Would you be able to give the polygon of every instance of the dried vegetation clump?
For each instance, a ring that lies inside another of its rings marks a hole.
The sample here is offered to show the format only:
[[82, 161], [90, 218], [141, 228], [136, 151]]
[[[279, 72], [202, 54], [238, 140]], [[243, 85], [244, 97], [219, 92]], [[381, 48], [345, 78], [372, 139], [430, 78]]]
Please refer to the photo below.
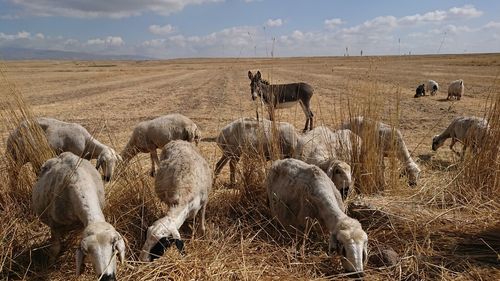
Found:
[[[500, 276], [499, 262], [500, 242], [500, 155], [500, 98], [498, 85], [494, 83], [483, 115], [490, 121], [491, 131], [476, 155], [467, 155], [463, 162], [444, 163], [421, 155], [420, 160], [424, 175], [417, 188], [409, 189], [394, 153], [385, 159], [385, 170], [380, 168], [379, 148], [369, 129], [363, 139], [362, 157], [353, 161], [357, 188], [348, 198], [349, 207], [348, 214], [361, 222], [369, 237], [369, 260], [365, 272], [368, 280], [494, 280]], [[187, 224], [181, 230], [186, 240], [186, 253], [183, 257], [174, 249], [168, 250], [163, 257], [151, 263], [141, 263], [138, 259], [148, 225], [165, 214], [165, 205], [155, 196], [152, 179], [146, 173], [141, 161], [137, 161], [119, 170], [116, 180], [106, 185], [106, 218], [125, 238], [127, 247], [126, 266], [118, 266], [118, 279], [123, 280], [251, 280], [267, 279], [303, 280], [349, 278], [344, 274], [338, 256], [327, 256], [327, 236], [312, 219], [311, 227], [302, 232], [288, 232], [270, 215], [263, 183], [270, 165], [259, 151], [249, 151], [243, 154], [237, 169], [237, 185], [229, 186], [227, 177], [221, 175], [216, 182], [210, 195], [207, 212], [207, 233], [202, 236], [196, 230], [196, 223]], [[0, 279], [29, 279], [66, 280], [75, 276], [74, 252], [77, 246], [77, 233], [68, 236], [57, 264], [46, 265], [46, 249], [50, 234], [49, 229], [38, 220], [31, 210], [31, 190], [36, 178], [36, 171], [53, 153], [46, 144], [39, 128], [30, 125], [26, 132], [37, 144], [21, 148], [30, 152], [31, 164], [23, 167], [18, 181], [11, 185], [9, 175], [13, 166], [11, 159], [2, 154], [0, 169]], [[370, 70], [364, 83], [347, 83], [348, 95], [342, 110], [318, 113], [325, 119], [334, 119], [337, 126], [345, 118], [361, 115], [399, 127], [401, 119], [401, 89], [397, 86], [390, 92], [369, 75], [377, 70]], [[3, 138], [23, 120], [32, 120], [34, 113], [13, 84], [3, 77], [1, 83], [1, 113]], [[78, 280], [94, 280], [93, 270], [89, 267]], [[430, 138], [418, 142], [427, 145]]]

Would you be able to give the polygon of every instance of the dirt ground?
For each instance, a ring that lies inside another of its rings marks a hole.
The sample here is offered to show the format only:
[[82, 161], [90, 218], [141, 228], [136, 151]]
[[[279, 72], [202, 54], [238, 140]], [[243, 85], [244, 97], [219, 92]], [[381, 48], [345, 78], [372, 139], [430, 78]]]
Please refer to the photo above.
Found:
[[[371, 100], [381, 103], [381, 119], [389, 123], [397, 122], [410, 151], [422, 170], [419, 186], [412, 190], [402, 180], [400, 186], [383, 194], [368, 196], [364, 199], [372, 204], [383, 202], [386, 213], [393, 211], [403, 217], [425, 208], [412, 200], [412, 195], [445, 183], [449, 178], [447, 168], [459, 160], [446, 145], [436, 152], [431, 151], [431, 138], [442, 131], [455, 116], [466, 115], [484, 116], [489, 101], [500, 94], [500, 54], [472, 55], [408, 56], [394, 57], [337, 57], [254, 59], [191, 59], [160, 61], [10, 61], [1, 63], [0, 67], [6, 79], [22, 93], [36, 114], [82, 124], [100, 140], [119, 151], [123, 149], [134, 127], [138, 122], [171, 113], [180, 113], [187, 116], [199, 125], [202, 131], [201, 152], [213, 167], [221, 154], [213, 140], [223, 126], [239, 117], [254, 116], [257, 104], [252, 102], [247, 72], [260, 70], [264, 78], [274, 83], [307, 82], [315, 88], [312, 103], [316, 126], [322, 124], [335, 128], [351, 113], [356, 115], [356, 108], [365, 108]], [[444, 270], [441, 279], [448, 280], [456, 278], [471, 280], [478, 276], [484, 280], [499, 277], [499, 266], [475, 265], [477, 275], [465, 273], [458, 269]], [[458, 230], [463, 223], [473, 224], [479, 232], [491, 223], [490, 219], [483, 220], [478, 217], [464, 218], [464, 214], [449, 211], [437, 220], [443, 224], [457, 224], [454, 228]], [[299, 105], [278, 111], [278, 119], [292, 123], [300, 132], [306, 119]], [[437, 81], [441, 87], [437, 95], [413, 98], [416, 86], [429, 79]], [[464, 79], [465, 94], [460, 101], [446, 101], [448, 84], [455, 79]], [[9, 128], [1, 126], [0, 145], [3, 153]], [[440, 214], [443, 210], [421, 210], [428, 220]], [[407, 274], [393, 279], [419, 280], [419, 275]], [[147, 155], [140, 156], [145, 174], [149, 166]], [[334, 273], [320, 270], [312, 278], [323, 278]], [[218, 180], [223, 183], [228, 181], [228, 166]], [[383, 276], [374, 269], [368, 274], [367, 279]], [[217, 206], [212, 206], [207, 215], [210, 222], [213, 209]], [[7, 94], [5, 88], [0, 88], [0, 97]], [[391, 200], [384, 199], [384, 195], [391, 196]], [[401, 252], [400, 256], [412, 256]], [[296, 278], [308, 279], [307, 275]]]

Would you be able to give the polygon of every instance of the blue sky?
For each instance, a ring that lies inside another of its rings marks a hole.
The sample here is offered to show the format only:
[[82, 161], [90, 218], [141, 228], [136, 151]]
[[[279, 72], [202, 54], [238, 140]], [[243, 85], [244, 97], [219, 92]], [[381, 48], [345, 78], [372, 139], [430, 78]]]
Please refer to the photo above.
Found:
[[343, 55], [348, 47], [349, 55], [358, 55], [362, 49], [365, 55], [379, 55], [404, 53], [421, 54], [450, 53], [500, 52], [500, 1], [452, 1], [448, 0], [390, 1], [276, 0], [69, 0], [0, 0], [0, 47], [18, 47], [85, 52], [104, 54], [124, 54], [141, 55], [158, 58], [199, 57], [233, 57], [308, 56]]

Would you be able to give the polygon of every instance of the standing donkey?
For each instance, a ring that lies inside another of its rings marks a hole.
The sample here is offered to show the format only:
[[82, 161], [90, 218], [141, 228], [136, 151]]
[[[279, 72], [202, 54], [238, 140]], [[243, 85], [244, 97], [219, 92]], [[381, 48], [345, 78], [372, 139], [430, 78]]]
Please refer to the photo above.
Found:
[[313, 88], [309, 84], [300, 82], [301, 83], [279, 84], [271, 84], [267, 81], [262, 79], [260, 71], [258, 71], [254, 76], [250, 70], [247, 75], [251, 81], [250, 87], [251, 87], [252, 100], [255, 100], [259, 96], [266, 106], [269, 114], [269, 119], [273, 121], [273, 113], [274, 109], [280, 109], [294, 106], [297, 102], [300, 103], [306, 117], [306, 121], [304, 131], [311, 130], [313, 129], [313, 114], [310, 107], [310, 103], [313, 93]]

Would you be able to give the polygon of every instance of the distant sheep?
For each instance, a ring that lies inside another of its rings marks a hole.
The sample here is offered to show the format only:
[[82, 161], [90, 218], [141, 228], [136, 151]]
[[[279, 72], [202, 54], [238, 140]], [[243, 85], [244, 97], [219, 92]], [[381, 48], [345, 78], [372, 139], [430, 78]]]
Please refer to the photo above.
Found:
[[430, 92], [430, 95], [433, 96], [436, 94], [439, 89], [439, 86], [437, 82], [433, 80], [428, 80], [425, 84], [425, 92]]
[[464, 85], [463, 80], [459, 79], [461, 80], [456, 80], [450, 83], [450, 84], [448, 88], [448, 95], [447, 99], [450, 100], [454, 98], [457, 100], [460, 100], [464, 93]]
[[[45, 134], [49, 145], [57, 154], [64, 152], [70, 152], [83, 158], [88, 160], [93, 159], [97, 159], [96, 169], [103, 168], [103, 178], [106, 182], [110, 180], [118, 162], [122, 159], [113, 149], [103, 144], [96, 139], [83, 127], [76, 123], [69, 123], [51, 118], [37, 118], [33, 120], [38, 124]], [[33, 142], [28, 126], [27, 121], [23, 121], [9, 136], [7, 143], [7, 155], [10, 157], [16, 166], [12, 169], [11, 179], [12, 183], [16, 182], [20, 168], [25, 164], [31, 161], [25, 151], [27, 142]]]
[[416, 89], [416, 95], [415, 93], [414, 98], [419, 98], [417, 97], [425, 96], [426, 91], [425, 86], [425, 84], [420, 84]]
[[[474, 153], [477, 153], [477, 148], [488, 134], [489, 128], [488, 121], [482, 118], [471, 116], [455, 117], [448, 127], [440, 134], [433, 137], [432, 144], [432, 150], [435, 151], [444, 144], [446, 139], [451, 138], [452, 140], [449, 148], [459, 156], [464, 157], [467, 146], [471, 146]], [[463, 143], [462, 154], [454, 150], [453, 147], [458, 142]]]
[[[360, 116], [353, 118], [342, 125], [342, 128], [351, 130], [355, 133], [363, 138], [364, 136], [363, 132], [366, 126], [372, 126], [375, 128], [376, 140], [380, 148], [380, 158], [387, 157], [393, 149], [395, 150], [397, 159], [404, 165], [404, 171], [408, 177], [408, 182], [410, 186], [416, 186], [418, 179], [421, 170], [411, 157], [400, 131], [392, 126], [379, 122], [374, 123], [373, 121]], [[381, 163], [383, 164], [383, 159], [381, 159]], [[366, 148], [366, 143], [363, 144]]]
[[157, 220], [148, 228], [146, 240], [140, 255], [140, 260], [145, 261], [151, 261], [163, 255], [164, 251], [171, 245], [175, 245], [182, 254], [185, 243], [182, 241], [178, 230], [187, 218], [195, 218], [200, 210], [201, 231], [205, 233], [205, 212], [209, 193], [211, 189], [213, 179], [211, 170], [206, 160], [202, 157], [193, 144], [180, 140], [176, 140], [168, 143], [162, 150], [158, 172], [155, 178], [155, 187], [156, 193], [161, 200], [167, 204], [169, 208], [166, 216]]
[[[307, 163], [315, 165], [322, 169], [332, 180], [344, 197], [346, 196], [349, 189], [353, 184], [351, 166], [352, 162], [354, 161], [353, 156], [361, 151], [361, 138], [348, 129], [332, 131], [327, 127], [323, 126], [319, 126], [303, 135], [299, 141], [295, 153], [294, 158], [301, 160]], [[354, 158], [359, 158], [359, 154], [358, 156]]]
[[[279, 144], [280, 150], [280, 157], [292, 157], [294, 151], [296, 147], [299, 136], [296, 132], [294, 126], [285, 122], [273, 122], [266, 119], [257, 120], [253, 118], [240, 118], [223, 127], [217, 138], [217, 143], [223, 154], [216, 165], [215, 172], [215, 178], [229, 160], [230, 162], [230, 182], [234, 185], [235, 179], [236, 165], [244, 151], [252, 151], [256, 153], [263, 152], [267, 160], [270, 160], [271, 152], [271, 147], [275, 144]], [[276, 131], [274, 132], [273, 126], [275, 126]]]
[[367, 251], [368, 237], [357, 220], [349, 217], [343, 212], [344, 208], [339, 192], [327, 175], [317, 166], [308, 164], [296, 159], [277, 160], [272, 165], [265, 183], [272, 215], [278, 219], [281, 224], [291, 230], [296, 229], [304, 230], [308, 224], [308, 219], [317, 219], [322, 227], [330, 232], [329, 245], [329, 253], [337, 252], [341, 257], [341, 261], [345, 271], [354, 272], [359, 275], [363, 275], [363, 267], [367, 259]]
[[133, 157], [139, 153], [150, 153], [152, 167], [150, 173], [151, 177], [155, 175], [155, 163], [159, 165], [159, 161], [157, 153], [157, 149], [162, 147], [172, 140], [183, 140], [191, 142], [195, 141], [197, 145], [201, 138], [200, 130], [197, 125], [187, 117], [180, 114], [169, 114], [155, 119], [141, 122], [136, 126], [126, 146], [121, 153], [121, 156], [125, 164], [129, 162]]
[[50, 248], [50, 255], [49, 260], [54, 261], [61, 249], [61, 236], [70, 230], [83, 228], [83, 234], [80, 246], [76, 252], [76, 271], [78, 275], [82, 273], [85, 256], [90, 259], [100, 280], [115, 280], [116, 266], [115, 252], [122, 263], [125, 256], [125, 244], [121, 235], [106, 221], [102, 211], [105, 204], [103, 183], [100, 179], [99, 174], [89, 161], [80, 158], [70, 152], [64, 152], [56, 158], [49, 159], [42, 167], [39, 177], [33, 189], [33, 209], [43, 222], [50, 227], [52, 244]]

